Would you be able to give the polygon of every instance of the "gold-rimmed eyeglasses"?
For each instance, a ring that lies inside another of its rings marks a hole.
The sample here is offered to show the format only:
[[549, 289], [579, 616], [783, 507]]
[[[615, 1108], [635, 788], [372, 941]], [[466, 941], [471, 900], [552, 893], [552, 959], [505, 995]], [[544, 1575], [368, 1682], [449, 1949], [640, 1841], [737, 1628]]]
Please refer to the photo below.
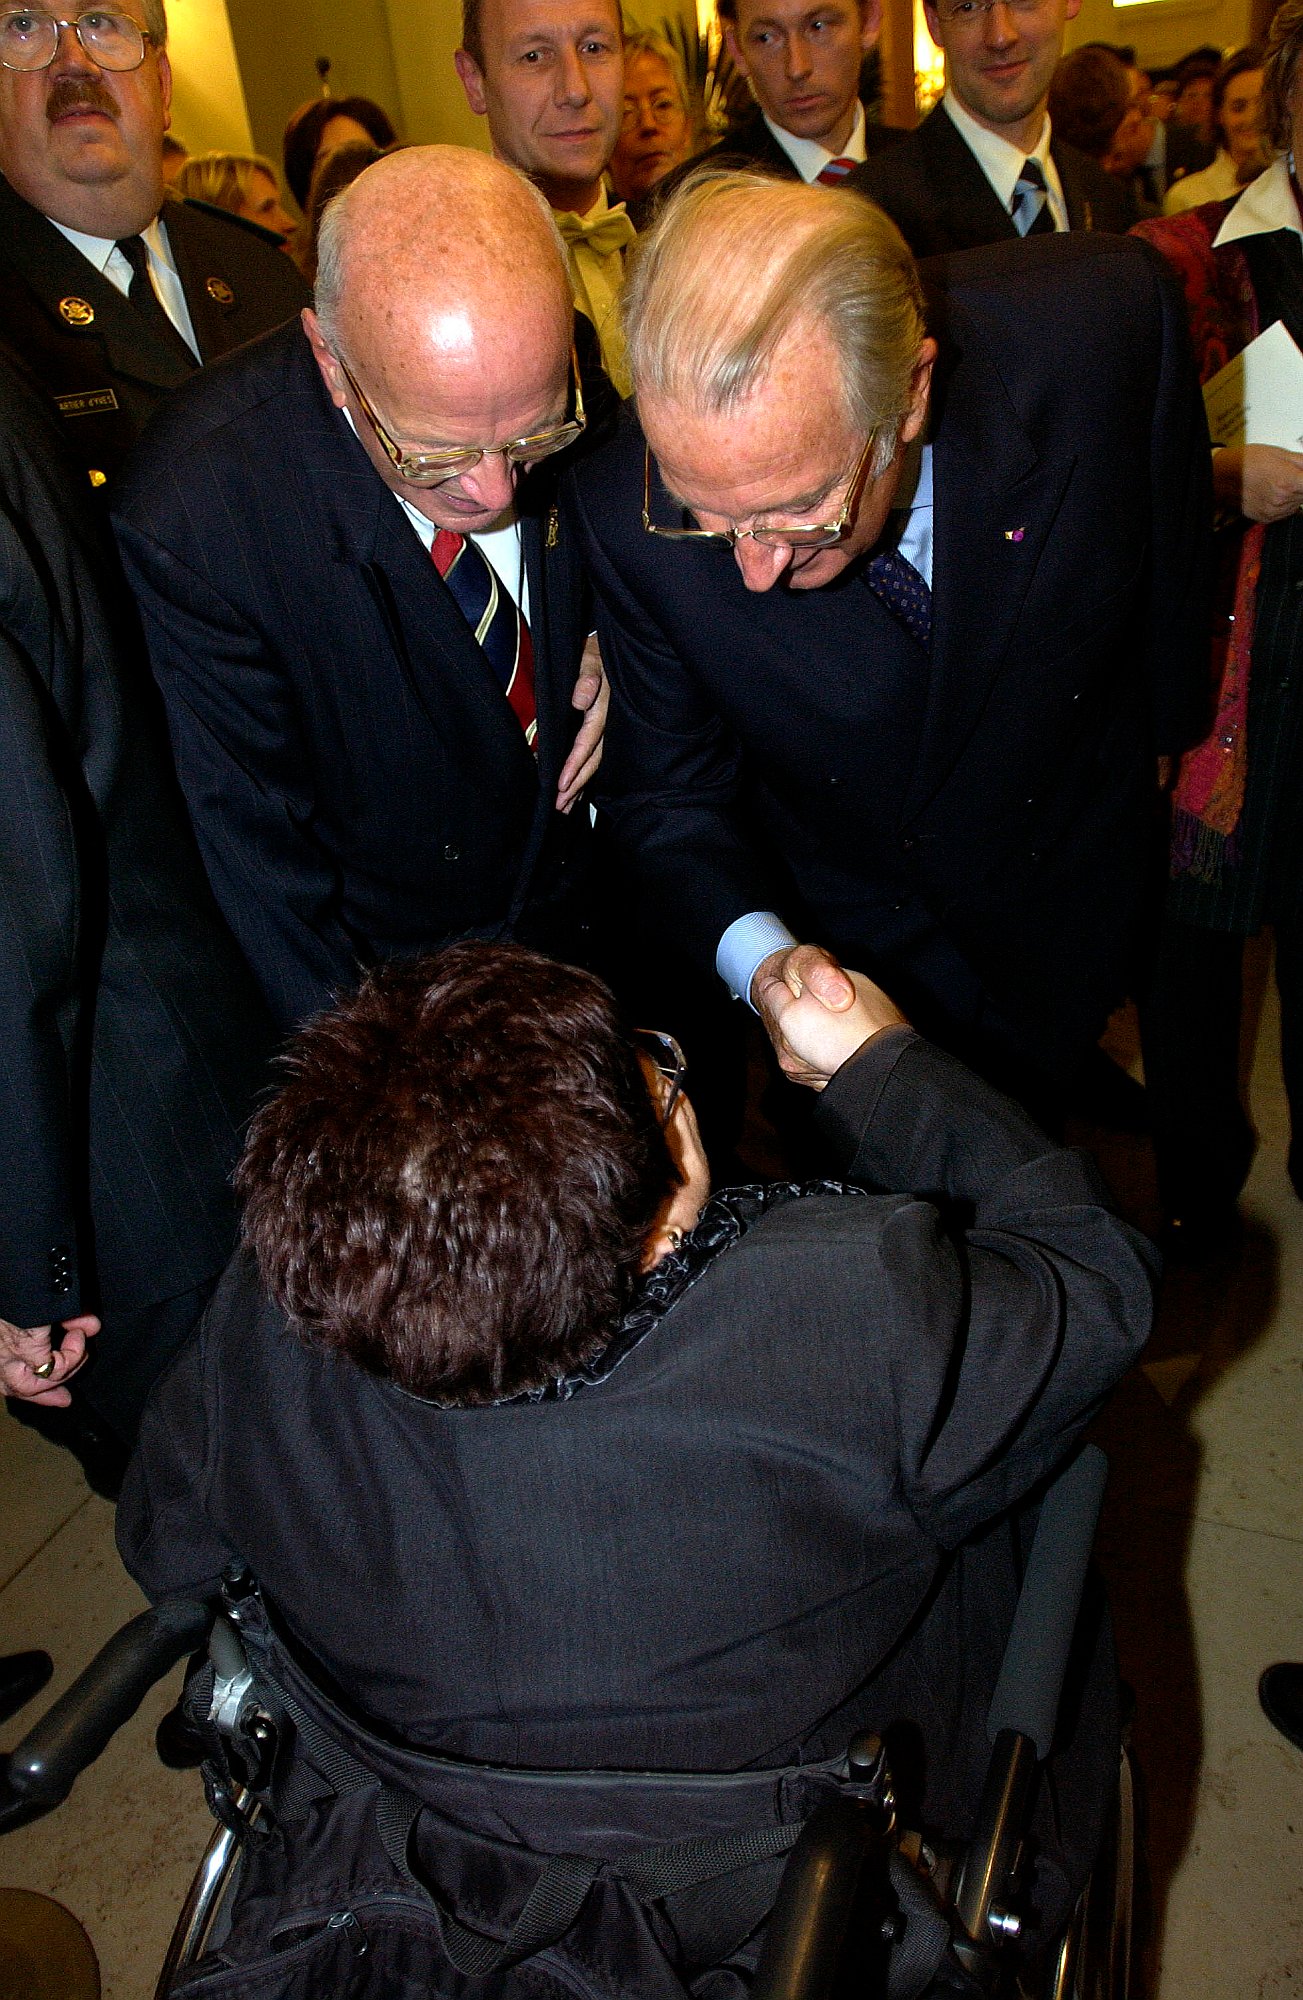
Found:
[[681, 1093], [687, 1070], [687, 1062], [682, 1047], [674, 1036], [666, 1031], [638, 1028], [633, 1031], [635, 1041], [642, 1053], [646, 1054], [658, 1072], [671, 1086], [659, 1119], [663, 1129], [668, 1124]]
[[100, 68], [112, 72], [129, 72], [141, 67], [153, 38], [149, 31], [128, 14], [92, 8], [73, 18], [56, 17], [42, 10], [15, 9], [0, 13], [0, 66], [19, 73], [33, 73], [47, 68], [55, 61], [62, 29], [72, 30], [86, 56]]
[[740, 540], [751, 539], [763, 546], [794, 549], [830, 546], [842, 538], [850, 523], [878, 431], [876, 426], [870, 433], [852, 471], [846, 497], [836, 518], [826, 523], [787, 527], [729, 528], [717, 531], [691, 527], [670, 528], [657, 525], [651, 519], [652, 456], [649, 445], [645, 445], [644, 486], [642, 525], [647, 533], [664, 539], [721, 543], [733, 548]]
[[571, 360], [574, 406], [573, 418], [548, 430], [491, 447], [455, 446], [423, 452], [406, 451], [387, 432], [341, 354], [334, 356], [380, 446], [403, 482], [418, 487], [432, 487], [472, 470], [486, 457], [501, 455], [511, 465], [528, 464], [561, 451], [576, 440], [587, 426], [576, 349], [571, 345]]

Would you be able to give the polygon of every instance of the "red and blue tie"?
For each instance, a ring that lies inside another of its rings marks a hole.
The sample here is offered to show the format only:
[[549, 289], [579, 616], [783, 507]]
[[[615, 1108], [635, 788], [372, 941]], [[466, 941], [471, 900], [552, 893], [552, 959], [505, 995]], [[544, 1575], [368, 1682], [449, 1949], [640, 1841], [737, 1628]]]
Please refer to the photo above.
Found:
[[431, 551], [434, 563], [489, 663], [523, 729], [530, 749], [536, 750], [537, 729], [532, 641], [528, 623], [475, 542], [450, 529], [438, 530]]

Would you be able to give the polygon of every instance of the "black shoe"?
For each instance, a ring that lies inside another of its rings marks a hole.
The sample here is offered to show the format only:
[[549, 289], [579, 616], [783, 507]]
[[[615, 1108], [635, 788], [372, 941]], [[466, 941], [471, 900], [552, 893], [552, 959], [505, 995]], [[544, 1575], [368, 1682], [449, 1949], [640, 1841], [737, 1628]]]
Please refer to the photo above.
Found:
[[1277, 1663], [1264, 1671], [1260, 1677], [1258, 1689], [1260, 1704], [1269, 1721], [1298, 1749], [1303, 1750], [1303, 1663]]
[[49, 1654], [38, 1649], [0, 1657], [0, 1723], [9, 1720], [48, 1683], [53, 1671], [53, 1663]]

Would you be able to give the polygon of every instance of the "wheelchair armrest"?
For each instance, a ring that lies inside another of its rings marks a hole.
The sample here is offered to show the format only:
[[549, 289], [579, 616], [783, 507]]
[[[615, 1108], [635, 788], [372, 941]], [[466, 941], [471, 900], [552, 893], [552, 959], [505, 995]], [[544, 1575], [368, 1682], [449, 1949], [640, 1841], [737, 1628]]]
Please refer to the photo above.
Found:
[[67, 1797], [78, 1775], [96, 1760], [121, 1725], [129, 1719], [152, 1686], [206, 1639], [215, 1608], [202, 1602], [175, 1597], [137, 1616], [110, 1638], [97, 1655], [10, 1755], [0, 1760], [0, 1833], [18, 1827], [53, 1809]]
[[889, 1838], [875, 1818], [849, 1799], [831, 1799], [810, 1816], [786, 1862], [751, 1991], [751, 2000], [827, 2000], [841, 1964], [854, 1912], [857, 1924], [864, 1915], [865, 1869], [876, 1865], [881, 1870], [882, 1949], [892, 1927], [888, 1870]]
[[1018, 1917], [1000, 1907], [1022, 1843], [1037, 1765], [1049, 1755], [1108, 1470], [1105, 1453], [1088, 1444], [1068, 1464], [1045, 1493], [995, 1693], [988, 1712], [988, 1734], [993, 1745], [975, 1829], [955, 1895], [955, 1912], [967, 1937], [984, 1950], [1017, 1935]]

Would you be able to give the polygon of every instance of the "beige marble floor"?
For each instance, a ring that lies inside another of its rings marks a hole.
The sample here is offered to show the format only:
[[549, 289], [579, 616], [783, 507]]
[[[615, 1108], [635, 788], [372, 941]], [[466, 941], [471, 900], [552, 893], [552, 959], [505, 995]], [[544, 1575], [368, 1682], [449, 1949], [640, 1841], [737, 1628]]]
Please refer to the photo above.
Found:
[[[1284, 1178], [1285, 1125], [1277, 1078], [1274, 1016], [1267, 1002], [1253, 1072], [1253, 1105], [1263, 1143], [1244, 1205], [1248, 1227], [1243, 1251], [1221, 1268], [1172, 1280], [1148, 1364], [1125, 1383], [1102, 1429], [1115, 1466], [1100, 1551], [1113, 1589], [1124, 1670], [1137, 1691], [1136, 1741], [1146, 1782], [1156, 1928], [1146, 1988], [1154, 2000], [1299, 2000], [1303, 1993], [1303, 1757], [1272, 1732], [1256, 1707], [1256, 1674], [1267, 1661], [1303, 1656], [1303, 1211]], [[56, 1816], [0, 1841], [0, 1883], [55, 1894], [84, 1922], [101, 1960], [104, 2000], [149, 2000], [172, 1918], [210, 1826], [194, 1779], [164, 1771], [152, 1754], [152, 1731], [171, 1694], [160, 1689]], [[0, 1420], [0, 1652], [45, 1644], [57, 1658], [59, 1687], [140, 1601], [113, 1554], [111, 1508], [88, 1494], [73, 1462], [12, 1422]], [[1108, 1159], [1143, 1212], [1147, 1196], [1144, 1148], [1113, 1145]], [[10, 1747], [21, 1731], [17, 1718], [0, 1733], [0, 1747]]]

